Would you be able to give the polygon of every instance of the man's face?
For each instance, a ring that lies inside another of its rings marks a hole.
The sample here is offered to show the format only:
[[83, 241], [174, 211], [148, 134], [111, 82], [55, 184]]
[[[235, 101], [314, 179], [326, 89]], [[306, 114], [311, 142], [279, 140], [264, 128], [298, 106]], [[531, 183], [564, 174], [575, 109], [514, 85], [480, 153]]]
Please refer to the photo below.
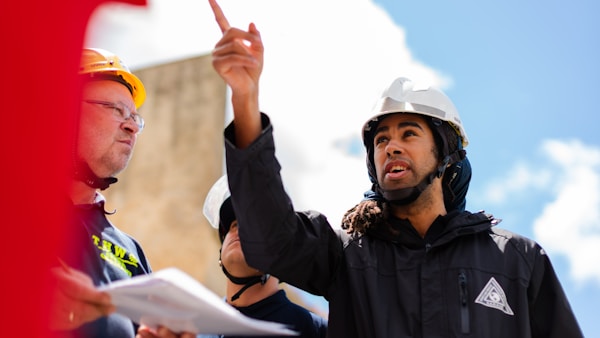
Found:
[[433, 135], [428, 125], [419, 114], [398, 113], [387, 116], [378, 124], [374, 139], [374, 161], [379, 185], [386, 190], [414, 187], [435, 169], [437, 165], [437, 160], [435, 154], [435, 143]]
[[234, 276], [240, 278], [258, 275], [261, 274], [257, 270], [248, 266], [245, 259], [241, 246], [241, 244], [238, 233], [238, 224], [236, 219], [231, 224], [229, 230], [224, 238], [221, 250], [221, 262], [228, 272]]
[[101, 105], [86, 102], [86, 100], [104, 101], [114, 103], [120, 103], [135, 110], [135, 105], [130, 92], [125, 86], [115, 81], [106, 80], [88, 82], [84, 85], [81, 108], [77, 153], [79, 157], [87, 163], [96, 175], [100, 177], [107, 177], [115, 175], [125, 169], [132, 155], [136, 140], [138, 128], [131, 118], [122, 123], [115, 116], [113, 110]]

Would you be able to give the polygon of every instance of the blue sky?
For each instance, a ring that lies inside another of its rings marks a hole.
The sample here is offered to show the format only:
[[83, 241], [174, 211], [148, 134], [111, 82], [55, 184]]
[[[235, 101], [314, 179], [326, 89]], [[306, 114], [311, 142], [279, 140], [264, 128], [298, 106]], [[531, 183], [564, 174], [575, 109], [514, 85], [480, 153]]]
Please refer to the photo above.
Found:
[[[548, 252], [586, 336], [600, 337], [597, 311], [600, 299], [600, 138], [596, 130], [600, 121], [596, 111], [600, 53], [600, 4], [593, 1], [524, 1], [508, 0], [489, 3], [474, 1], [323, 0], [283, 1], [261, 0], [221, 0], [220, 4], [233, 25], [245, 28], [250, 20], [256, 23], [266, 45], [266, 63], [261, 82], [261, 108], [271, 116], [284, 180], [297, 209], [315, 209], [325, 212], [334, 226], [345, 210], [354, 205], [369, 186], [360, 141], [360, 128], [382, 89], [396, 76], [405, 76], [442, 86], [458, 108], [470, 141], [467, 151], [474, 170], [466, 207], [474, 211], [483, 209], [504, 220], [500, 226], [536, 239]], [[207, 3], [195, 0], [149, 0], [149, 9], [109, 6], [101, 8], [90, 24], [87, 44], [116, 52], [135, 69], [208, 53], [220, 35]]]

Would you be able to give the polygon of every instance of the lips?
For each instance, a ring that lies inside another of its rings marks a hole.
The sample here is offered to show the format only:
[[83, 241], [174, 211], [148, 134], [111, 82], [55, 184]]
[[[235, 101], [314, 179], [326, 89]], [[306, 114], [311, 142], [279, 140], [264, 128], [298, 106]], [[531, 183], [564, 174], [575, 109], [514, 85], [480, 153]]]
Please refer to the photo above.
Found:
[[385, 175], [389, 178], [400, 178], [406, 175], [407, 171], [411, 169], [407, 162], [401, 161], [394, 161], [387, 164], [384, 169]]
[[405, 171], [409, 169], [409, 165], [406, 162], [402, 161], [395, 161], [388, 163], [385, 167], [385, 173], [399, 173]]
[[120, 143], [122, 143], [126, 144], [130, 146], [132, 146], [133, 142], [131, 139], [122, 139], [124, 140], [119, 140]]

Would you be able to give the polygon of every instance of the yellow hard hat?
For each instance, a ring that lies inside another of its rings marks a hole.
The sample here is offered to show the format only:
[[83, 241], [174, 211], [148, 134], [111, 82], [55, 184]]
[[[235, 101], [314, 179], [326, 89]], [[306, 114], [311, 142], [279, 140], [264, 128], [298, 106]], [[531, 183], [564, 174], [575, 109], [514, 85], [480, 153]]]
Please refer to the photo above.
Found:
[[123, 61], [116, 55], [106, 50], [95, 48], [83, 48], [79, 70], [79, 74], [90, 74], [91, 76], [100, 75], [106, 75], [112, 77], [117, 81], [121, 82], [128, 87], [132, 95], [136, 108], [138, 108], [144, 103], [146, 96], [145, 88], [139, 78], [132, 73]]

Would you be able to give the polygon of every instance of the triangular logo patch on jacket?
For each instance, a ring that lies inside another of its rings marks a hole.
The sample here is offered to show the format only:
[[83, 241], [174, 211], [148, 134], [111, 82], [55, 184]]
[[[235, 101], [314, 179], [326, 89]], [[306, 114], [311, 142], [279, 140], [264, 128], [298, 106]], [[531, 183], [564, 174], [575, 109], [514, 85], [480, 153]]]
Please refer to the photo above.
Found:
[[490, 279], [476, 299], [475, 302], [491, 308], [497, 309], [509, 315], [514, 315], [512, 310], [507, 301], [504, 291], [494, 277], [491, 277]]

